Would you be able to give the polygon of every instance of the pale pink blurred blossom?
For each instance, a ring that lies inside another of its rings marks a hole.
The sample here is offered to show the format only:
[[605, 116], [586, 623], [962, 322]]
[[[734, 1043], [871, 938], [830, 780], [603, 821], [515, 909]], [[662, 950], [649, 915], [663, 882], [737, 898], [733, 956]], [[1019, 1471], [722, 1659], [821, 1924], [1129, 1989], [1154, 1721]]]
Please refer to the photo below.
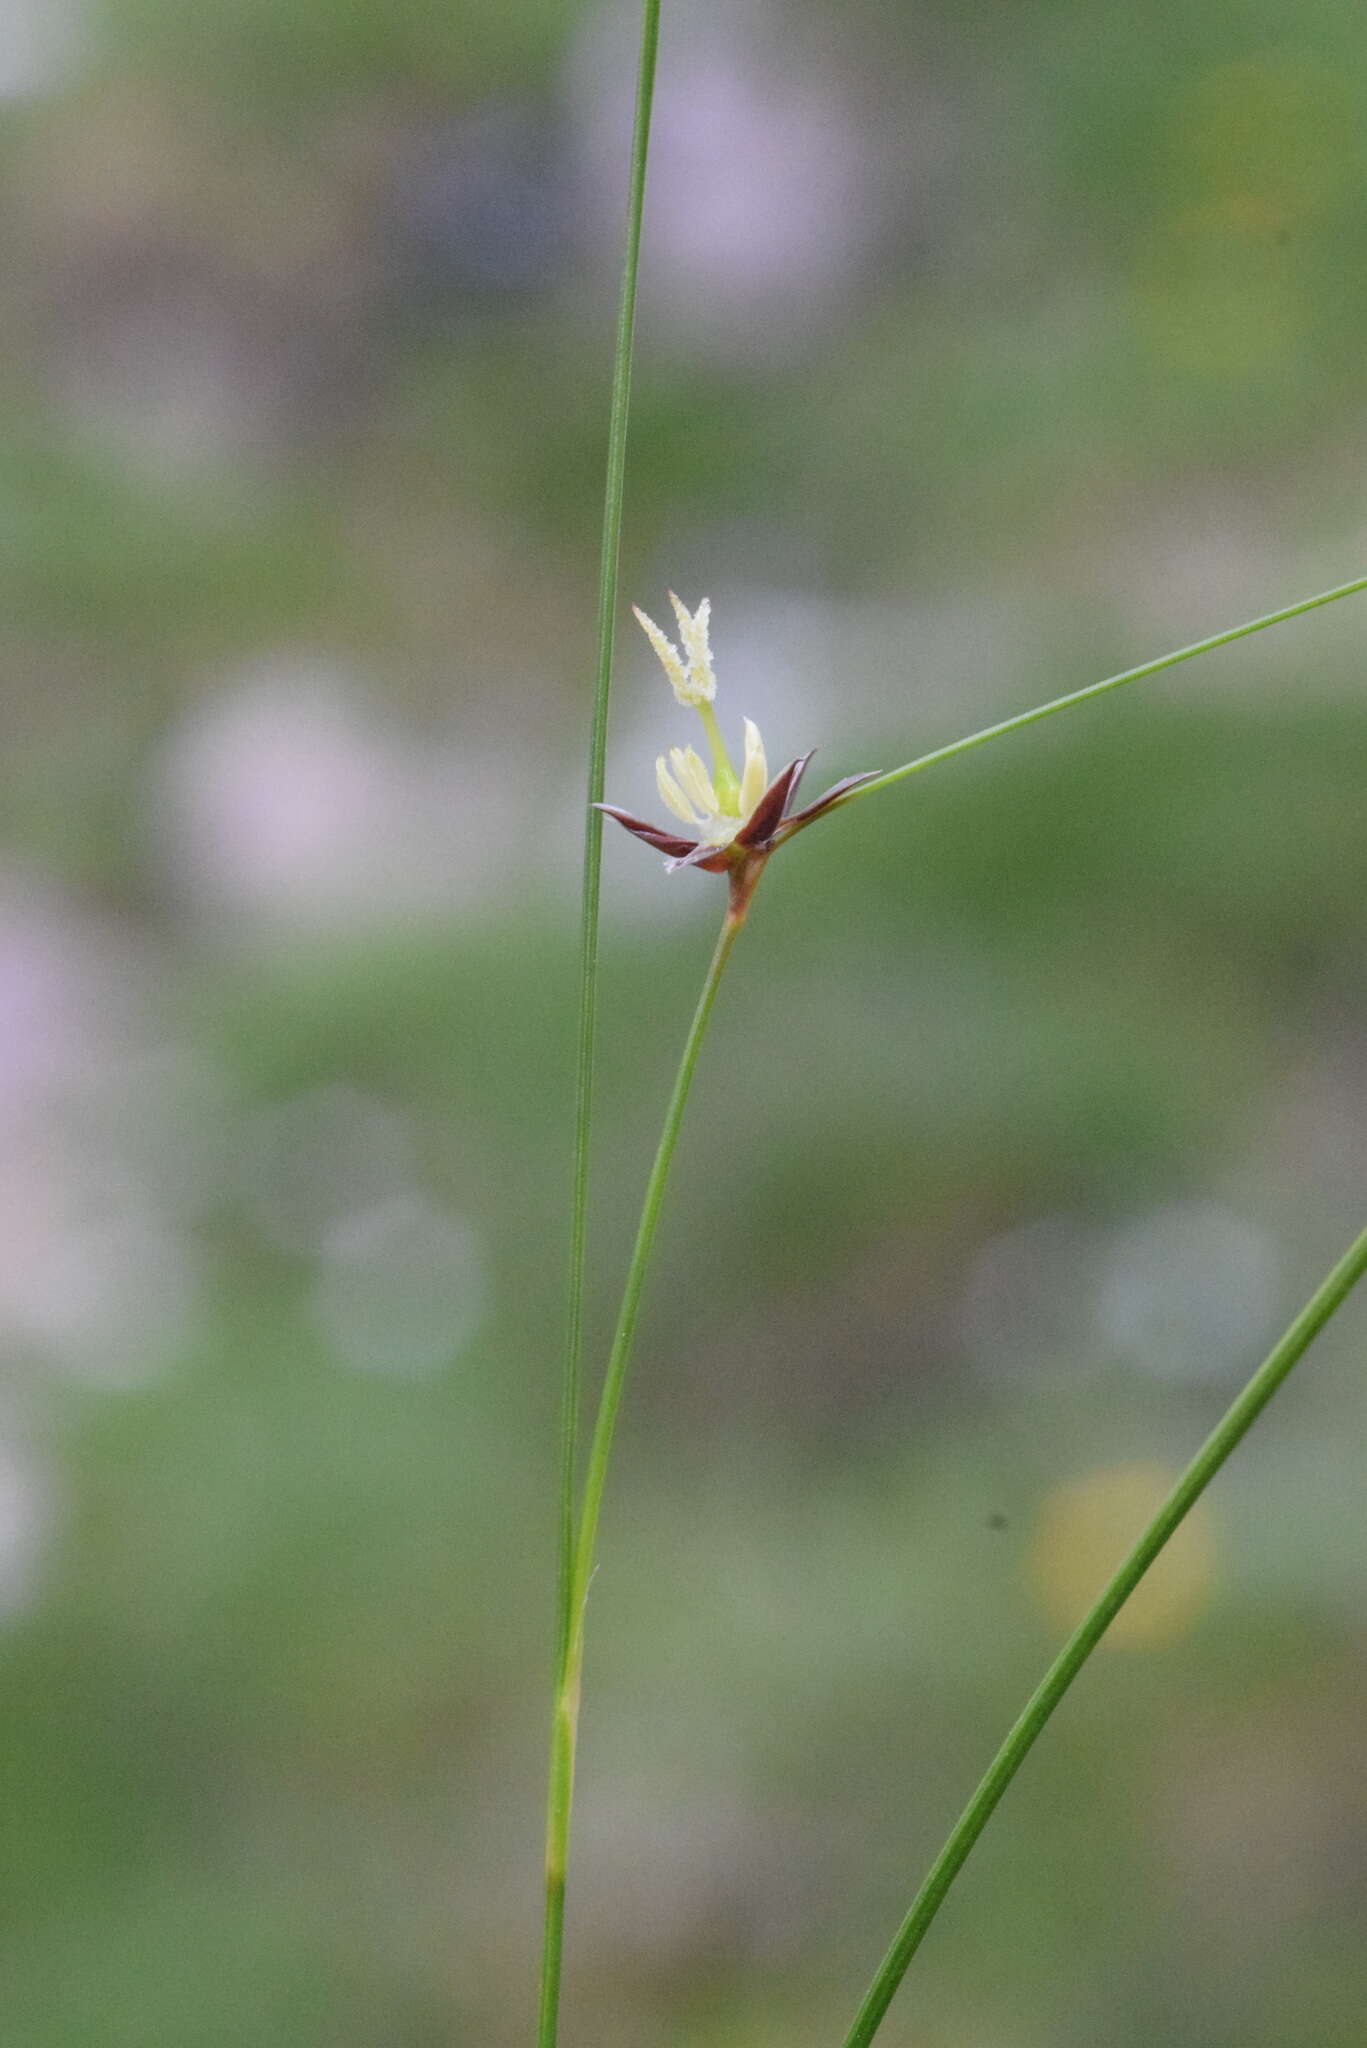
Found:
[[513, 739], [506, 753], [448, 738], [437, 741], [380, 714], [376, 702], [333, 666], [314, 658], [283, 656], [228, 677], [189, 714], [164, 751], [158, 787], [160, 840], [170, 886], [213, 921], [244, 931], [382, 925], [395, 919], [436, 919], [496, 900], [516, 885], [525, 839], [537, 811], [537, 790], [518, 769]]
[[[659, 314], [683, 346], [748, 351], [761, 328], [766, 355], [786, 353], [822, 314], [837, 314], [881, 223], [875, 148], [844, 80], [818, 62], [787, 62], [758, 17], [711, 9], [683, 16], [671, 29], [670, 60], [659, 79], [652, 133], [649, 197], [650, 255], [642, 279], [643, 303], [654, 330]], [[622, 18], [613, 9], [589, 18], [571, 63], [569, 80], [587, 216], [595, 241], [614, 242], [620, 232], [620, 192], [631, 121], [630, 95], [620, 89], [621, 66], [603, 59], [622, 39]]]
[[331, 1232], [323, 1248], [312, 1297], [313, 1318], [338, 1360], [356, 1370], [422, 1378], [440, 1372], [465, 1348], [483, 1316], [486, 1294], [483, 1248], [467, 1221], [417, 1196], [399, 1196], [343, 1220]]
[[28, 1116], [35, 1108], [48, 1105], [71, 1079], [134, 1038], [139, 1007], [135, 993], [135, 960], [120, 956], [112, 938], [55, 892], [20, 879], [0, 877], [0, 1126]]
[[51, 1473], [32, 1449], [7, 1434], [0, 1435], [0, 1619], [12, 1618], [32, 1606], [41, 1592], [43, 1570], [56, 1522], [55, 1490]]
[[154, 1024], [156, 955], [130, 934], [81, 913], [56, 891], [12, 881], [0, 887], [0, 1349], [38, 1368], [109, 1385], [137, 1385], [161, 1372], [184, 1346], [199, 1286], [198, 1257], [173, 1216], [170, 1190], [190, 1185], [181, 1169], [192, 1141], [154, 1075], [133, 1084]]
[[397, 1110], [352, 1087], [334, 1084], [312, 1089], [285, 1102], [264, 1105], [251, 1113], [241, 1134], [239, 1176], [242, 1195], [256, 1228], [278, 1249], [296, 1254], [313, 1254], [348, 1217], [409, 1193], [418, 1177], [412, 1133]]
[[81, 54], [83, 39], [83, 10], [75, 0], [0, 0], [0, 99], [26, 98], [59, 87]]
[[138, 1387], [161, 1376], [182, 1354], [192, 1329], [200, 1285], [199, 1261], [194, 1246], [118, 1161], [93, 1159], [58, 1143], [52, 1132], [38, 1128], [24, 1148], [11, 1144], [0, 1157], [0, 1343], [31, 1363], [79, 1381], [115, 1388]]

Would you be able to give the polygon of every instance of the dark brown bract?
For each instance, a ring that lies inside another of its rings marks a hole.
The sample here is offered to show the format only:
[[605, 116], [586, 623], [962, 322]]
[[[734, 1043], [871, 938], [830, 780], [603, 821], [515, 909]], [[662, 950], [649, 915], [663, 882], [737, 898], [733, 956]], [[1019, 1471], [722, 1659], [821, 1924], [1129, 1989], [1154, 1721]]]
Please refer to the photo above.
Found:
[[754, 863], [756, 855], [762, 860], [786, 840], [824, 814], [847, 792], [875, 778], [879, 771], [868, 771], [841, 779], [799, 812], [788, 809], [812, 755], [810, 751], [781, 769], [730, 841], [720, 843], [709, 840], [691, 839], [641, 819], [616, 806], [604, 803], [595, 806], [664, 856], [671, 871], [693, 865], [708, 872], [723, 873]]

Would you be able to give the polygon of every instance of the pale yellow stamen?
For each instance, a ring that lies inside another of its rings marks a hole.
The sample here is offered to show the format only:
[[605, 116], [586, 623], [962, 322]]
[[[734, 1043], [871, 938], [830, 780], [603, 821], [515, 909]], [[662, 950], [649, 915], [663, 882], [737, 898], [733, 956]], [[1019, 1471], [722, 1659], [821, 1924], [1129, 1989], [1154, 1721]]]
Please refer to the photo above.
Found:
[[749, 817], [769, 783], [765, 753], [759, 730], [751, 719], [744, 720], [744, 765], [740, 786], [739, 805], [741, 818]]
[[701, 758], [691, 746], [686, 749], [671, 748], [670, 761], [675, 778], [685, 795], [706, 815], [716, 814], [720, 807], [713, 783]]
[[663, 756], [657, 759], [656, 768], [657, 784], [661, 798], [673, 814], [692, 829], [697, 830], [701, 822], [688, 802], [678, 784], [670, 773]]

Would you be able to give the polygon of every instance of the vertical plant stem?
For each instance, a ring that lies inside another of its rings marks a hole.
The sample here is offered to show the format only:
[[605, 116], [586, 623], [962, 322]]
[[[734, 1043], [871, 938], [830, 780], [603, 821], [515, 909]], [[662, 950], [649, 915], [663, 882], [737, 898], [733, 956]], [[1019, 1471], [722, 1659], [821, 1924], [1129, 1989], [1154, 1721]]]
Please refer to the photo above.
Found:
[[[621, 281], [614, 350], [597, 601], [597, 645], [588, 755], [585, 832], [581, 888], [580, 952], [570, 1236], [561, 1401], [555, 1657], [555, 1695], [549, 1773], [548, 1811], [568, 1766], [562, 1756], [559, 1704], [564, 1695], [574, 1616], [574, 1528], [581, 1386], [590, 1153], [597, 1019], [602, 813], [593, 807], [603, 798], [609, 704], [614, 648], [625, 466], [643, 206], [658, 44], [660, 0], [643, 0]], [[563, 1929], [563, 1874], [554, 1882], [547, 1867], [540, 2037], [544, 2048], [555, 2042]]]
[[1201, 1494], [1233, 1452], [1314, 1339], [1367, 1270], [1367, 1233], [1365, 1229], [1322, 1283], [1209, 1436], [1083, 1621], [1065, 1644], [1013, 1726], [928, 1873], [866, 1995], [845, 2040], [843, 2048], [869, 2048], [910, 1963], [956, 1877], [1034, 1742], [1109, 1626]]
[[565, 1889], [582, 1673], [585, 1607], [595, 1559], [598, 1526], [611, 1452], [645, 1279], [670, 1170], [697, 1061], [726, 965], [745, 917], [729, 907], [715, 947], [681, 1055], [647, 1185], [602, 1388], [586, 1472], [583, 1501], [570, 1556], [570, 1622], [558, 1673], [553, 1719], [546, 1836], [546, 1910], [538, 2048], [556, 2048], [564, 1924]]
[[645, 0], [643, 5], [623, 263], [614, 355], [597, 604], [597, 647], [587, 773], [587, 804], [581, 892], [580, 967], [575, 1090], [575, 1130], [570, 1251], [562, 1402], [557, 1667], [564, 1664], [573, 1607], [571, 1582], [583, 1326], [590, 1146], [597, 1012], [602, 813], [594, 807], [603, 798], [609, 703], [614, 649], [625, 465], [642, 217], [658, 41], [660, 0]]

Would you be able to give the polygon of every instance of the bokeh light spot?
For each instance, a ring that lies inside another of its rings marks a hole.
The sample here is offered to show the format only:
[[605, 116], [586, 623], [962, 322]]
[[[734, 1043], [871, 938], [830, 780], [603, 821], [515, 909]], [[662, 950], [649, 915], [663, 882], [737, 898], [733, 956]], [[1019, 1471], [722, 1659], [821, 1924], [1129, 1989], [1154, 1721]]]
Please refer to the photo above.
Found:
[[313, 1297], [314, 1318], [340, 1361], [358, 1370], [418, 1378], [439, 1371], [465, 1347], [482, 1316], [485, 1294], [483, 1262], [476, 1236], [462, 1220], [411, 1197], [400, 1197], [347, 1219], [336, 1227], [325, 1244]]
[[[1177, 1476], [1155, 1463], [1137, 1462], [1098, 1469], [1056, 1486], [1045, 1498], [1036, 1517], [1026, 1565], [1033, 1597], [1051, 1625], [1063, 1631], [1074, 1628], [1169, 1491]], [[1204, 1504], [1198, 1503], [1106, 1633], [1105, 1643], [1118, 1648], [1152, 1648], [1179, 1638], [1190, 1629], [1211, 1600], [1216, 1580], [1216, 1555], [1212, 1520]]]

